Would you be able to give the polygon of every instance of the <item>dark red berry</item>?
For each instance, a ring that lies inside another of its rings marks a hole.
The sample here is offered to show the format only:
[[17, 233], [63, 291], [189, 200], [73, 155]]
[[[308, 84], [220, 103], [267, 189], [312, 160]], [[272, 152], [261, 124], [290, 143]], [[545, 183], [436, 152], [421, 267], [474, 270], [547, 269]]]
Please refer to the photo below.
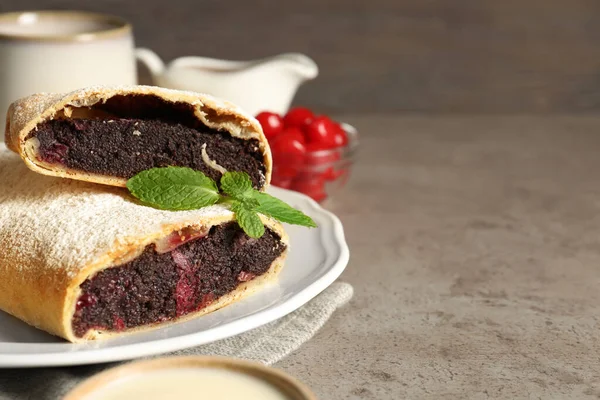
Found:
[[282, 118], [278, 114], [270, 112], [260, 112], [256, 117], [262, 127], [264, 133], [266, 137], [269, 141], [276, 137], [276, 136], [282, 132], [284, 126]]
[[333, 137], [333, 140], [335, 147], [343, 147], [347, 145], [348, 143], [348, 139], [347, 135], [345, 131], [339, 124], [335, 124], [337, 129], [336, 130]]
[[48, 148], [40, 152], [40, 158], [44, 161], [51, 164], [64, 164], [66, 155], [70, 149], [66, 145], [56, 142]]
[[93, 305], [97, 303], [97, 299], [95, 296], [88, 293], [83, 293], [79, 298], [76, 303], [76, 310], [79, 310], [85, 307], [88, 307]]
[[306, 145], [306, 140], [303, 132], [300, 128], [292, 126], [293, 127], [286, 127], [283, 129], [282, 136], [284, 136], [288, 141], [293, 139], [303, 144], [304, 145]]
[[325, 147], [320, 143], [308, 143], [306, 146], [307, 153], [306, 160], [306, 164], [317, 165], [321, 165], [331, 163], [338, 161], [341, 157], [340, 151], [336, 149], [330, 149]]
[[[292, 178], [294, 177], [285, 177], [286, 173], [285, 174], [285, 170], [282, 174], [281, 171], [276, 171], [280, 173], [277, 173], [274, 170], [273, 175], [273, 176], [271, 180], [271, 184], [275, 186], [287, 189], [291, 188], [292, 182]], [[295, 171], [292, 171], [292, 175], [295, 175]]]
[[316, 201], [320, 202], [326, 199], [327, 195], [325, 191], [325, 180], [321, 177], [318, 176], [311, 179], [301, 179], [295, 180], [292, 186], [293, 190], [300, 192], [310, 197]]
[[304, 163], [304, 159], [306, 152], [306, 148], [304, 142], [304, 138], [300, 130], [295, 127], [291, 127], [284, 130], [271, 144], [271, 148], [273, 155], [273, 176], [275, 180], [284, 180], [293, 178]]
[[311, 153], [327, 151], [331, 151], [331, 149], [320, 142], [310, 142], [306, 144], [307, 153]]
[[116, 331], [123, 331], [126, 327], [126, 325], [123, 319], [118, 316], [115, 315], [114, 317], [113, 324], [113, 329]]
[[303, 107], [295, 107], [288, 111], [288, 113], [284, 116], [283, 120], [286, 127], [295, 126], [301, 129], [305, 129], [314, 119], [314, 115], [312, 111], [307, 108]]
[[307, 145], [307, 152], [305, 159], [304, 167], [296, 179], [305, 179], [324, 178], [330, 181], [333, 174], [327, 172], [336, 168], [341, 156], [340, 151], [336, 149], [322, 149], [320, 144], [312, 143]]
[[271, 144], [271, 149], [275, 159], [276, 157], [281, 163], [285, 163], [287, 165], [300, 163], [304, 160], [304, 156], [306, 152], [306, 149], [303, 136], [297, 128], [288, 128], [277, 137]]
[[335, 135], [338, 130], [338, 125], [325, 116], [320, 116], [315, 118], [307, 128], [306, 131], [306, 138], [309, 143], [317, 143], [324, 148], [331, 148], [336, 147]]
[[333, 167], [329, 167], [321, 176], [322, 176], [324, 180], [329, 181], [334, 181], [337, 177], [337, 175]]
[[272, 184], [276, 186], [287, 188], [290, 184], [291, 180], [297, 175], [299, 170], [297, 165], [289, 166], [284, 164], [286, 160], [284, 155], [274, 155], [273, 162], [272, 180]]
[[204, 294], [201, 298], [197, 306], [196, 305], [196, 310], [199, 310], [204, 308], [211, 304], [214, 301], [215, 297], [214, 293], [210, 292], [211, 293]]

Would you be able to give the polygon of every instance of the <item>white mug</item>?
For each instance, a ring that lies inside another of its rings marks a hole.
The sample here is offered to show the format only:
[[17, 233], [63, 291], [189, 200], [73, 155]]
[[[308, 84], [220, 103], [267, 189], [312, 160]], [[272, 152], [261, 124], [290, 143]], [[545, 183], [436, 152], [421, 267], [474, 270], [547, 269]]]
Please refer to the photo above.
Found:
[[[114, 16], [76, 11], [38, 11], [36, 12], [20, 12], [0, 14], [0, 127], [4, 128], [6, 112], [10, 103], [22, 97], [39, 92], [66, 92], [91, 85], [129, 85], [137, 83], [137, 77], [134, 44], [131, 25], [126, 21]], [[0, 141], [4, 141], [4, 135], [1, 131]]]

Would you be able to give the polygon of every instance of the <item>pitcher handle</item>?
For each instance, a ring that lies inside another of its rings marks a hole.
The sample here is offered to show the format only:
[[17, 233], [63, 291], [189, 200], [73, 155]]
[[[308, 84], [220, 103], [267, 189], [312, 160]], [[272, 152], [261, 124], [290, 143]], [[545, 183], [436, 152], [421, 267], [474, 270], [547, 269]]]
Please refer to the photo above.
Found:
[[150, 72], [154, 81], [155, 79], [163, 73], [165, 69], [165, 65], [161, 58], [153, 51], [149, 49], [145, 48], [138, 48], [134, 50], [136, 59], [146, 66]]

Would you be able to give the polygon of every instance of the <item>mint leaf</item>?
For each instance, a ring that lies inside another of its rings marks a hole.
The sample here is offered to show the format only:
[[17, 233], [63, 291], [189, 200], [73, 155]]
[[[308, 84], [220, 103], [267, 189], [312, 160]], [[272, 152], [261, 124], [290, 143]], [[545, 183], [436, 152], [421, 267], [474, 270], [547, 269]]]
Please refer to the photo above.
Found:
[[[260, 205], [260, 203], [255, 198], [251, 197], [246, 197], [239, 200], [244, 206], [247, 209], [255, 211]], [[252, 196], [251, 192], [249, 196]]]
[[227, 196], [221, 195], [215, 182], [201, 172], [185, 167], [167, 167], [165, 168], [153, 168], [139, 173], [127, 181], [127, 187], [131, 193], [143, 203], [157, 208], [169, 210], [188, 210], [197, 209], [218, 203], [230, 205], [240, 226], [250, 237], [259, 238], [264, 234], [265, 228], [257, 213], [261, 213], [282, 222], [310, 227], [317, 227], [316, 223], [308, 216], [276, 198], [253, 189], [251, 180], [246, 172], [226, 172], [220, 179], [221, 188]]
[[[254, 189], [252, 186], [252, 182], [248, 174], [245, 172], [230, 171], [232, 172], [227, 172], [222, 176], [220, 181], [222, 190], [231, 197], [231, 198], [240, 202], [249, 210], [254, 210], [259, 206], [259, 202], [253, 196]], [[226, 202], [231, 201], [225, 200]]]
[[219, 200], [220, 196], [218, 189], [214, 181], [201, 172], [185, 167], [166, 167], [164, 168], [154, 168], [143, 171], [128, 180], [126, 185], [130, 192], [143, 203], [160, 209], [171, 210], [191, 210], [213, 205]]
[[253, 190], [252, 186], [252, 182], [248, 174], [244, 172], [229, 171], [224, 174], [223, 175], [220, 180], [220, 184], [223, 191], [230, 196], [234, 198], [239, 199], [246, 197], [249, 197], [250, 192]]
[[271, 217], [281, 222], [309, 227], [317, 227], [316, 223], [311, 218], [300, 211], [290, 206], [281, 200], [266, 193], [255, 191], [252, 194], [254, 199], [258, 200], [259, 206], [255, 210], [263, 214]]
[[232, 210], [234, 211], [237, 221], [239, 225], [244, 231], [247, 235], [253, 238], [261, 238], [265, 231], [265, 228], [260, 218], [256, 212], [247, 208], [241, 203], [237, 202], [232, 205]]

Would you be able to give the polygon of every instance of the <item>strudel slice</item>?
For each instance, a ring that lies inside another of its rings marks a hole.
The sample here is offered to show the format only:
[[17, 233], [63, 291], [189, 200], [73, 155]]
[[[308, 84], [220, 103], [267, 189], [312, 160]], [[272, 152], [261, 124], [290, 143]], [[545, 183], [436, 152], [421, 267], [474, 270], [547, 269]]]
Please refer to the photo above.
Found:
[[7, 114], [6, 141], [8, 147], [19, 154], [29, 168], [38, 173], [124, 187], [127, 179], [142, 171], [154, 167], [185, 166], [202, 172], [217, 182], [225, 171], [243, 171], [249, 174], [255, 189], [264, 189], [269, 184], [271, 173], [271, 153], [259, 123], [234, 105], [207, 95], [148, 86], [100, 87], [87, 88], [64, 94], [36, 94], [17, 101], [10, 106]]
[[36, 327], [73, 342], [114, 336], [161, 327], [167, 324], [196, 317], [223, 307], [258, 289], [275, 278], [282, 266], [288, 250], [288, 237], [278, 222], [261, 216], [267, 230], [261, 238], [252, 239], [239, 227], [232, 212], [220, 205], [189, 211], [172, 212], [141, 206], [122, 189], [65, 179], [48, 177], [31, 172], [17, 156], [0, 144], [0, 309]]

